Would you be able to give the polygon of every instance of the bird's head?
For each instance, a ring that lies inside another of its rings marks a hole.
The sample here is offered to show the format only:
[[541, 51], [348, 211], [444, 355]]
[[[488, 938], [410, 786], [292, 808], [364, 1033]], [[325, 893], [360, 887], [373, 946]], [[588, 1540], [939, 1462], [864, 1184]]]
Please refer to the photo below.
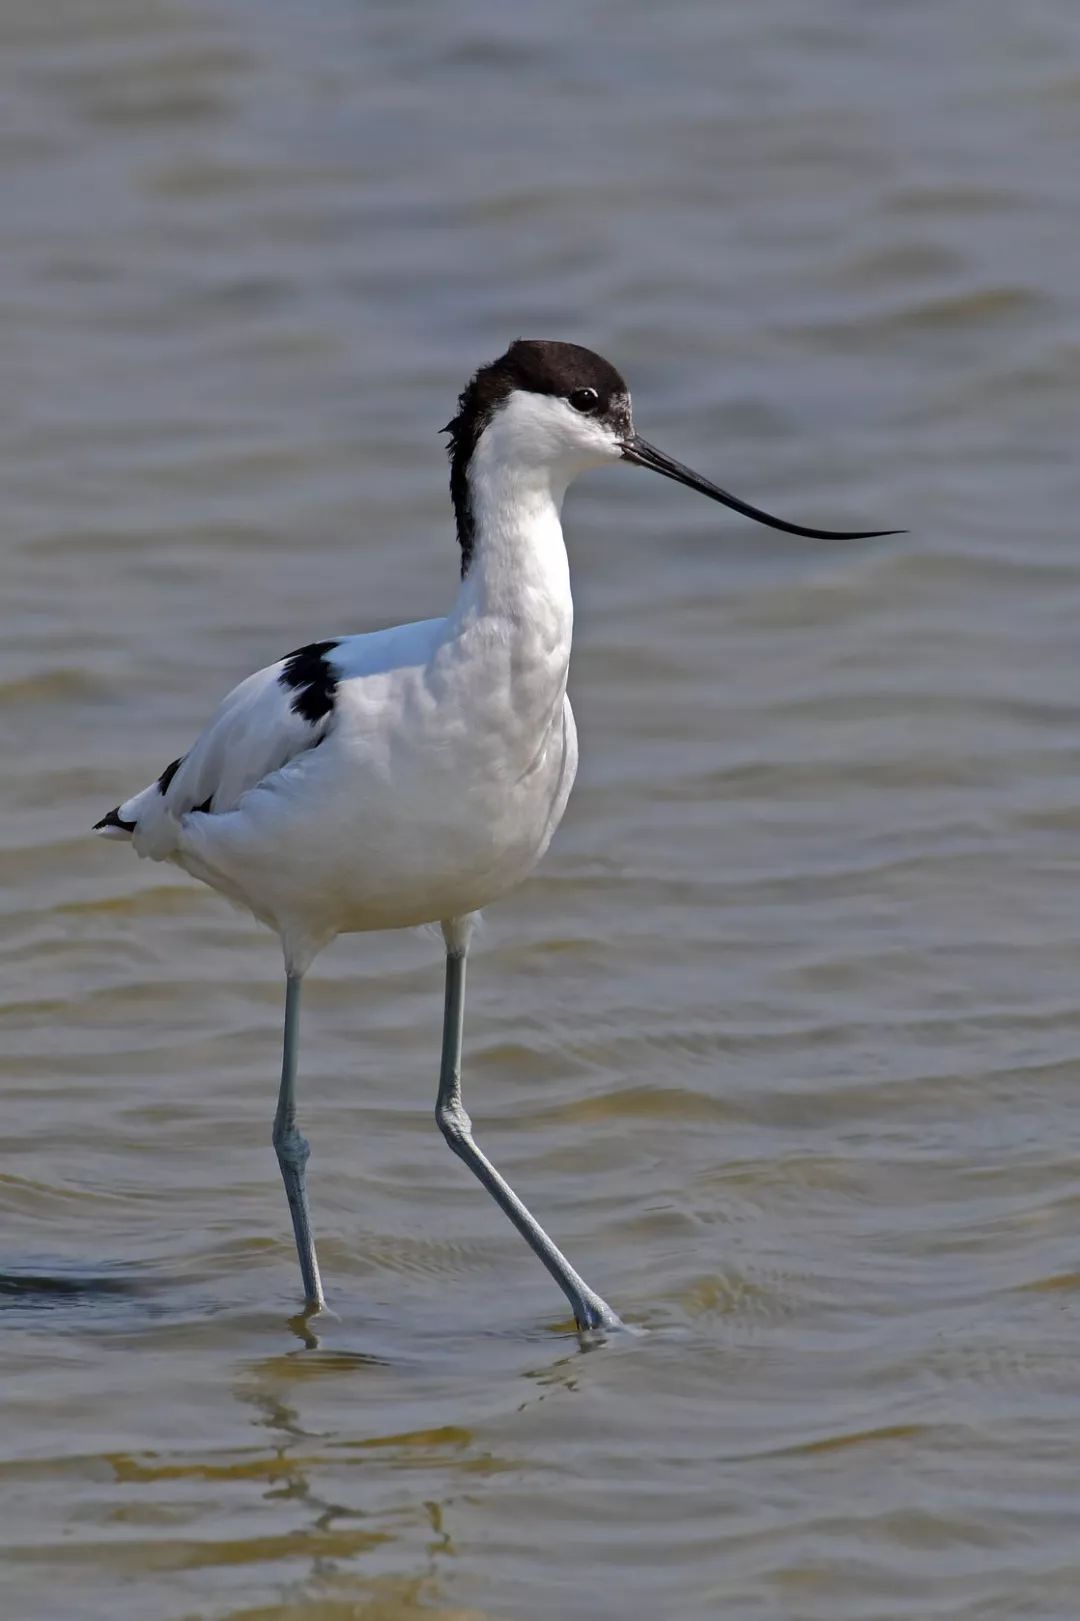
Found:
[[500, 358], [479, 369], [460, 396], [458, 412], [444, 430], [450, 435], [451, 487], [463, 549], [463, 572], [467, 569], [471, 550], [469, 477], [476, 464], [548, 471], [554, 483], [563, 487], [582, 471], [616, 461], [626, 461], [683, 484], [763, 524], [793, 534], [822, 539], [862, 539], [900, 531], [839, 532], [801, 526], [776, 517], [737, 498], [661, 452], [635, 432], [629, 388], [617, 369], [597, 353], [578, 345], [555, 341], [518, 339]]

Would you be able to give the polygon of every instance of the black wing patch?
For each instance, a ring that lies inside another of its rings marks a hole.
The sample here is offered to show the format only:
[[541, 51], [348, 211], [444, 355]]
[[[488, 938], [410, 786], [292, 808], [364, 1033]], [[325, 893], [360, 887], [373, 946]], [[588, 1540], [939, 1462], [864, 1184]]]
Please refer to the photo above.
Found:
[[311, 643], [293, 652], [285, 659], [278, 680], [283, 687], [293, 691], [291, 710], [313, 726], [333, 710], [339, 677], [327, 657], [338, 645], [337, 639]]
[[156, 782], [160, 795], [165, 796], [177, 771], [183, 762], [184, 756], [171, 762], [163, 771]]

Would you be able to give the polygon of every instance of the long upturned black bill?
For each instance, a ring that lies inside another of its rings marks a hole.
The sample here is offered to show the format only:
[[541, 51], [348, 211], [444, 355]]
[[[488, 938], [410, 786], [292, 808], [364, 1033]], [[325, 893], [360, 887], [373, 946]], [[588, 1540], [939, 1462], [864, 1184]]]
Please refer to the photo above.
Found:
[[791, 534], [820, 539], [851, 539], [872, 538], [906, 532], [901, 530], [873, 531], [836, 531], [801, 526], [773, 516], [737, 498], [666, 455], [636, 434], [623, 444], [622, 452], [624, 459], [689, 487], [760, 523]]

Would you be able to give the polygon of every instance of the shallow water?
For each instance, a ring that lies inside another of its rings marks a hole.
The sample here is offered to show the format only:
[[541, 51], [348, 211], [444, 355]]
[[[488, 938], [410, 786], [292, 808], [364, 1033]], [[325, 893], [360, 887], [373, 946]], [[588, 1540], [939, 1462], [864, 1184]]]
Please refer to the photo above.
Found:
[[[4, 1621], [338, 1621], [409, 1616], [760, 1621], [1075, 1621], [1080, 1576], [1080, 1313], [1077, 512], [1079, 27], [1071, 3], [756, 5], [399, 6], [276, 0], [7, 0], [0, 23], [7, 110], [0, 243], [4, 343], [0, 841], [4, 1144], [0, 1173], [0, 1493]], [[566, 507], [579, 616], [573, 675], [584, 766], [566, 821], [538, 876], [491, 912], [471, 970], [466, 1094], [483, 1142], [592, 1282], [644, 1332], [583, 1350], [548, 1278], [444, 1146], [431, 1121], [441, 1005], [439, 948], [421, 934], [339, 941], [310, 977], [301, 1068], [316, 1219], [334, 1314], [304, 1327], [285, 1205], [270, 1147], [282, 996], [276, 942], [194, 884], [87, 836], [89, 823], [177, 755], [236, 678], [312, 637], [443, 611], [457, 573], [437, 430], [469, 370], [520, 332], [588, 342], [630, 375], [642, 431], [747, 498], [810, 524], [908, 526], [908, 536], [846, 547], [785, 539], [625, 468], [585, 480]]]

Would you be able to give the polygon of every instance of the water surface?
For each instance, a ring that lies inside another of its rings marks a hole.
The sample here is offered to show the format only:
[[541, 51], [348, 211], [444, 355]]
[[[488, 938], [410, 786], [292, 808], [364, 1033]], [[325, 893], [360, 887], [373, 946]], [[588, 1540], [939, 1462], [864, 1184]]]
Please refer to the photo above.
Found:
[[[410, 1617], [698, 1621], [1075, 1621], [1080, 1576], [1080, 1315], [1077, 506], [1080, 33], [1072, 4], [759, 4], [354, 5], [346, 0], [9, 0], [0, 19], [6, 118], [0, 246], [4, 347], [0, 838], [3, 1157], [0, 1167], [0, 1477], [5, 1621], [398, 1621]], [[286, 1209], [270, 1147], [282, 1000], [277, 943], [194, 883], [86, 836], [92, 821], [176, 756], [237, 678], [311, 638], [444, 611], [458, 568], [437, 431], [470, 369], [520, 334], [585, 341], [629, 374], [643, 432], [741, 495], [808, 523], [911, 531], [861, 546], [797, 541], [757, 528], [629, 468], [585, 480], [566, 505], [579, 619], [571, 683], [584, 746], [579, 788], [543, 870], [490, 913], [471, 971], [466, 1094], [482, 1141], [594, 1285], [646, 1332], [583, 1351], [548, 1278], [445, 1147], [432, 1122], [441, 999], [438, 944], [419, 934], [339, 941], [310, 976], [301, 1067], [317, 1229], [334, 1315], [304, 1329]]]

